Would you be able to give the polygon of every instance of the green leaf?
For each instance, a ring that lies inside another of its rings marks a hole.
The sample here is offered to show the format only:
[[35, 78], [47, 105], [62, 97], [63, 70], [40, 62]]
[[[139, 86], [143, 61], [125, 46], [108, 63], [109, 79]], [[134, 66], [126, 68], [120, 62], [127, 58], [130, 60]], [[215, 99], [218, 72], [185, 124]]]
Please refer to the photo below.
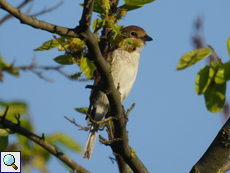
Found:
[[21, 120], [20, 121], [20, 126], [30, 131], [33, 131], [33, 127], [30, 121], [28, 120], [23, 119]]
[[196, 80], [196, 93], [199, 95], [204, 93], [209, 85], [211, 81], [209, 77], [209, 72], [210, 66], [203, 66], [205, 67], [201, 67], [203, 68], [198, 72]]
[[228, 81], [226, 80], [230, 80], [230, 61], [226, 63], [218, 69], [218, 70], [215, 77], [215, 82], [218, 84], [224, 83]]
[[211, 112], [216, 113], [221, 112], [222, 109], [225, 103], [225, 97], [226, 87], [226, 83], [218, 84], [212, 83], [207, 89], [205, 93], [204, 94], [206, 105], [207, 109]]
[[227, 46], [229, 55], [230, 57], [230, 37], [229, 37], [227, 42]]
[[125, 4], [135, 5], [140, 4], [145, 4], [153, 2], [155, 0], [124, 0], [125, 2]]
[[198, 49], [188, 52], [182, 56], [177, 66], [177, 70], [181, 70], [190, 66], [196, 63], [212, 54], [212, 51], [208, 48], [200, 48], [202, 49]]
[[43, 51], [52, 49], [58, 46], [59, 44], [59, 43], [55, 38], [54, 40], [50, 40], [44, 43], [43, 44], [43, 45], [33, 50], [36, 51]]
[[127, 10], [127, 11], [131, 11], [132, 10], [137, 9], [143, 6], [144, 5], [131, 5], [125, 4], [121, 6], [118, 8], [123, 8]]
[[59, 43], [58, 48], [59, 51], [63, 51], [67, 49], [70, 45], [68, 44], [66, 44], [66, 40], [68, 39], [72, 39], [70, 37], [66, 36], [62, 36], [59, 38], [58, 39], [62, 44]]
[[54, 143], [58, 142], [64, 145], [64, 146], [69, 148], [75, 151], [80, 152], [81, 152], [81, 148], [79, 144], [70, 137], [64, 134], [60, 133], [57, 133], [49, 137], [52, 141]]
[[0, 69], [5, 69], [6, 72], [11, 74], [15, 76], [19, 76], [19, 74], [18, 69], [13, 67], [11, 64], [1, 61], [0, 62]]
[[117, 25], [112, 24], [111, 27], [120, 35], [122, 35], [121, 31], [115, 26]]
[[33, 154], [33, 158], [34, 157], [31, 162], [30, 164], [35, 168], [39, 170], [41, 170], [39, 171], [44, 173], [49, 171], [47, 169], [46, 166], [46, 161], [44, 157], [39, 153], [35, 153], [37, 154]]
[[145, 4], [155, 1], [153, 0], [125, 0], [125, 4], [119, 7], [120, 8], [124, 8], [128, 11], [129, 11], [140, 8], [141, 7]]
[[120, 30], [118, 29], [116, 25], [112, 24], [111, 26], [119, 35], [127, 37], [129, 36], [122, 34]]
[[7, 117], [10, 116], [20, 113], [21, 114], [25, 114], [27, 111], [27, 105], [25, 103], [21, 102], [11, 102], [7, 103], [2, 101], [0, 101], [0, 106], [4, 107], [3, 108], [3, 113], [8, 105], [9, 107], [7, 114]]
[[95, 69], [95, 66], [93, 62], [92, 62], [87, 58], [83, 56], [82, 55], [80, 63], [80, 67], [82, 71], [82, 72], [86, 77], [90, 79], [91, 78], [93, 77], [93, 73]]
[[223, 66], [219, 68], [216, 74], [215, 79], [215, 83], [219, 84], [224, 83], [228, 80], [225, 79], [225, 72], [226, 68], [225, 70], [224, 66]]
[[213, 80], [215, 76], [216, 72], [218, 68], [218, 62], [214, 61], [212, 61], [211, 64], [211, 66], [204, 66], [199, 72], [196, 79], [196, 93], [199, 95], [204, 93], [210, 84]]
[[76, 59], [74, 58], [70, 55], [61, 55], [59, 56], [55, 58], [54, 57], [54, 61], [60, 64], [65, 65], [69, 65], [76, 64], [78, 63], [74, 60]]
[[70, 78], [74, 80], [76, 80], [80, 77], [82, 73], [80, 72], [78, 72], [72, 75], [70, 75]]
[[212, 66], [210, 66], [209, 75], [210, 80], [213, 81], [216, 73], [218, 69], [219, 63], [220, 62], [213, 61], [212, 60], [210, 65]]
[[86, 113], [84, 112], [88, 112], [88, 108], [87, 107], [83, 107], [81, 108], [73, 108], [78, 112], [84, 114]]
[[19, 71], [18, 73], [18, 69], [14, 68], [10, 69], [5, 71], [8, 72], [8, 73], [18, 77], [19, 75], [20, 77]]
[[92, 27], [94, 31], [98, 28], [102, 27], [103, 25], [103, 21], [100, 19], [95, 19], [93, 23]]
[[2, 129], [0, 129], [0, 151], [3, 151], [7, 148], [8, 144], [8, 132], [6, 130]]
[[[71, 46], [68, 44], [64, 44], [64, 48], [60, 43], [58, 46], [58, 49], [59, 51], [63, 51], [67, 49], [69, 47]], [[66, 49], [65, 49], [65, 48], [66, 48]]]

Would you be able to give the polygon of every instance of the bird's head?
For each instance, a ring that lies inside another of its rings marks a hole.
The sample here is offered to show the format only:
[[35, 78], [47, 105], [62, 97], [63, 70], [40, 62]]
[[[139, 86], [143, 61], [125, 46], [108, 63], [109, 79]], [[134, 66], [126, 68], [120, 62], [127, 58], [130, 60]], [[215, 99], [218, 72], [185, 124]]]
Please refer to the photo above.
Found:
[[140, 48], [140, 52], [143, 46], [144, 47], [146, 41], [150, 41], [153, 39], [149, 36], [148, 36], [145, 30], [137, 26], [131, 25], [126, 27], [121, 30], [122, 35], [117, 35], [117, 37], [113, 40], [112, 44], [118, 47], [120, 47], [130, 52], [132, 52], [136, 50], [138, 48]]
[[128, 36], [125, 38], [137, 39], [141, 40], [145, 43], [147, 41], [152, 41], [152, 38], [151, 37], [147, 35], [146, 31], [140, 27], [132, 25], [130, 26], [128, 26], [122, 29], [121, 32], [122, 34]]

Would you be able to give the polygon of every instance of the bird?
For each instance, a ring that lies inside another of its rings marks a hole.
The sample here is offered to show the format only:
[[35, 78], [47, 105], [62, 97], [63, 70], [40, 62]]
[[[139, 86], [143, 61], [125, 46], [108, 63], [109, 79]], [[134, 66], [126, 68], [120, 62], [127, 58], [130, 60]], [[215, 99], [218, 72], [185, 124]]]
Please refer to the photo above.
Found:
[[[118, 37], [117, 41], [115, 41], [115, 45], [112, 47], [105, 53], [104, 58], [110, 63], [111, 67], [111, 72], [114, 82], [115, 87], [119, 86], [119, 90], [121, 98], [121, 102], [125, 100], [129, 94], [135, 81], [137, 75], [140, 56], [140, 52], [141, 52], [145, 45], [146, 41], [150, 41], [153, 39], [147, 35], [146, 31], [140, 27], [133, 25], [125, 27], [121, 30], [122, 36]], [[102, 120], [108, 111], [110, 106], [106, 95], [103, 91], [92, 89], [90, 99], [90, 103], [89, 110], [92, 106], [93, 108], [90, 115], [93, 119], [93, 120], [98, 121]], [[88, 138], [84, 149], [83, 158], [88, 158], [89, 161], [92, 155], [99, 127], [99, 125], [92, 122]], [[103, 82], [98, 71], [96, 70], [94, 80], [94, 86], [101, 84]]]

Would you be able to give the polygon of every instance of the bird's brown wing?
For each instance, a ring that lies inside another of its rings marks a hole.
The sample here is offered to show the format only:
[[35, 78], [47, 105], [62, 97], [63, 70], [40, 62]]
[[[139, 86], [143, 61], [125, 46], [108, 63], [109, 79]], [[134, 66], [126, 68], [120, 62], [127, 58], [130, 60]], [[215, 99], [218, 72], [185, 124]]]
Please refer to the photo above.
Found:
[[[91, 113], [91, 109], [93, 105], [96, 98], [97, 94], [100, 89], [100, 88], [99, 89], [100, 85], [104, 85], [102, 83], [102, 82], [100, 74], [98, 70], [96, 69], [94, 72], [94, 82], [93, 86], [97, 86], [98, 86], [98, 90], [96, 87], [95, 88], [91, 90], [91, 94], [89, 100], [90, 98], [90, 103], [88, 109], [88, 114], [90, 114], [90, 116], [94, 119], [96, 108], [93, 108], [92, 112]], [[104, 59], [109, 63], [111, 63], [113, 60], [112, 53], [114, 49], [112, 47], [111, 49], [105, 52], [104, 55]], [[87, 115], [86, 118], [87, 120]], [[101, 87], [104, 87], [102, 86]]]
[[[90, 98], [89, 97], [90, 103], [88, 109], [88, 114], [90, 114], [90, 115], [94, 120], [95, 113], [95, 109], [94, 107], [91, 113], [91, 108], [93, 105], [94, 101], [96, 98], [97, 92], [98, 94], [98, 89], [94, 88], [96, 89], [92, 89], [91, 91]], [[94, 82], [93, 86], [99, 86], [99, 84], [101, 81], [101, 77], [97, 69], [94, 71]], [[89, 118], [87, 117], [87, 115], [85, 119]]]

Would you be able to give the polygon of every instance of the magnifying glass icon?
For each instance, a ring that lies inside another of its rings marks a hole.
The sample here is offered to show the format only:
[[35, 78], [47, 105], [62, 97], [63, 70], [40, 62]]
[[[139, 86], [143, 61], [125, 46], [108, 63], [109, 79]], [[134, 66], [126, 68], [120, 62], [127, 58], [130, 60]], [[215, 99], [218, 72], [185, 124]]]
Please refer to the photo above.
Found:
[[8, 154], [4, 156], [3, 160], [4, 164], [8, 166], [12, 166], [16, 171], [18, 168], [14, 163], [15, 163], [15, 159], [13, 155], [9, 154]]

